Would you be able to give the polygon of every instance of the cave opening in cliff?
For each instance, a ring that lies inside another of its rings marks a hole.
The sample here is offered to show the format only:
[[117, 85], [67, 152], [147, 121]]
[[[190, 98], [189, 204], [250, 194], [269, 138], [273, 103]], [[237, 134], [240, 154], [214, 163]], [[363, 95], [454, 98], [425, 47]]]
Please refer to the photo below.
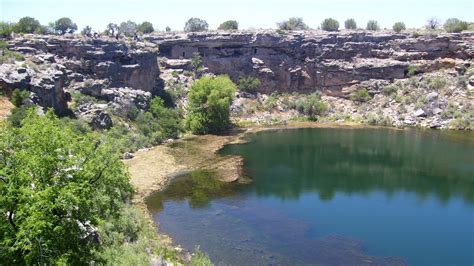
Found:
[[257, 54], [257, 48], [254, 48], [254, 54]]

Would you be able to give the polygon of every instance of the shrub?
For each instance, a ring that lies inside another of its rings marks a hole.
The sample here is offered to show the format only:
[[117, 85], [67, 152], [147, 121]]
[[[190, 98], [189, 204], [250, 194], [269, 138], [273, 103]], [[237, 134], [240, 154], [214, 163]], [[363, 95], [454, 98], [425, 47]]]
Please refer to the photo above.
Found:
[[171, 32], [171, 29], [168, 25], [165, 29], [166, 32]]
[[135, 22], [129, 20], [125, 22], [123, 22], [121, 23], [118, 28], [119, 32], [120, 33], [128, 37], [132, 37], [137, 31], [138, 26], [137, 25]]
[[308, 116], [311, 120], [315, 120], [317, 116], [319, 116], [325, 113], [327, 109], [327, 104], [323, 102], [319, 93], [314, 93], [310, 95], [303, 99], [298, 100], [295, 105], [296, 110]]
[[234, 30], [238, 30], [238, 22], [234, 20], [229, 20], [224, 22], [219, 25], [218, 30], [223, 30], [227, 31]]
[[54, 24], [54, 30], [60, 34], [63, 35], [67, 33], [72, 33], [76, 31], [77, 30], [77, 26], [71, 19], [67, 17], [65, 17], [58, 19]]
[[276, 24], [280, 30], [304, 30], [308, 29], [308, 26], [303, 22], [302, 18], [297, 17], [293, 17], [288, 20]]
[[29, 107], [23, 106], [19, 107], [17, 107], [11, 110], [11, 114], [9, 115], [7, 119], [10, 123], [12, 126], [17, 128], [21, 127], [23, 119], [26, 117], [28, 108]]
[[19, 20], [14, 27], [14, 31], [20, 33], [35, 33], [41, 26], [39, 21], [34, 18], [30, 17], [26, 16], [28, 17], [24, 17]]
[[434, 30], [440, 27], [441, 23], [441, 22], [438, 18], [434, 17], [427, 19], [427, 21], [426, 28], [429, 29]]
[[0, 22], [0, 37], [3, 38], [9, 38], [14, 30], [14, 24], [12, 23], [4, 22]]
[[468, 23], [464, 21], [462, 21], [456, 18], [451, 18], [445, 21], [444, 28], [447, 32], [452, 33], [458, 33], [464, 30], [467, 30], [468, 26]]
[[414, 65], [409, 65], [407, 68], [406, 72], [406, 76], [409, 77], [411, 77], [419, 73], [418, 67]]
[[321, 29], [327, 31], [338, 31], [339, 27], [339, 22], [336, 20], [332, 18], [328, 18], [324, 20], [321, 25]]
[[397, 92], [399, 88], [398, 87], [398, 86], [394, 84], [389, 84], [391, 85], [386, 86], [382, 89], [382, 93], [387, 96], [389, 96]]
[[276, 99], [273, 95], [269, 95], [271, 96], [268, 96], [264, 103], [264, 106], [266, 110], [270, 110], [276, 108], [278, 105], [277, 97]]
[[397, 22], [393, 25], [393, 29], [396, 33], [400, 33], [400, 32], [405, 30], [406, 28], [405, 24], [402, 22]]
[[187, 32], [198, 32], [207, 31], [208, 29], [208, 24], [205, 20], [198, 18], [190, 18], [185, 24], [184, 31]]
[[87, 25], [81, 32], [81, 35], [87, 36], [91, 36], [92, 34], [92, 29], [91, 27]]
[[357, 29], [357, 25], [355, 20], [351, 18], [349, 19], [347, 19], [344, 24], [345, 25], [345, 29], [352, 30], [353, 30]]
[[17, 88], [13, 90], [11, 98], [11, 102], [17, 107], [19, 107], [23, 105], [25, 100], [30, 96], [29, 92], [24, 90], [21, 90]]
[[441, 90], [445, 88], [447, 84], [447, 80], [445, 78], [441, 77], [433, 77], [428, 80], [428, 85], [429, 89], [434, 90]]
[[154, 28], [151, 22], [146, 21], [144, 22], [143, 22], [137, 27], [138, 31], [145, 34], [152, 33], [154, 30]]
[[200, 247], [198, 245], [195, 249], [195, 251], [191, 259], [190, 264], [192, 266], [210, 266], [214, 265], [211, 261], [209, 257], [204, 253], [200, 251]]
[[240, 91], [242, 91], [250, 93], [254, 93], [258, 90], [261, 85], [261, 81], [258, 78], [250, 76], [246, 76], [239, 79], [238, 86], [237, 86]]
[[229, 109], [233, 99], [236, 88], [235, 84], [230, 80], [228, 76], [222, 75], [215, 77], [202, 77], [194, 82], [188, 94], [189, 103], [188, 108], [188, 115], [186, 119], [186, 127], [196, 134], [217, 133], [222, 132], [230, 127], [230, 113]]
[[351, 100], [359, 102], [365, 102], [369, 101], [372, 97], [371, 96], [368, 92], [366, 88], [359, 88], [355, 93], [351, 95]]
[[370, 31], [376, 31], [380, 30], [380, 27], [377, 21], [375, 20], [369, 20], [367, 24], [366, 29]]
[[193, 53], [193, 56], [191, 60], [191, 66], [195, 75], [195, 76], [199, 76], [199, 75], [203, 70], [202, 63], [202, 59], [201, 55], [197, 52]]

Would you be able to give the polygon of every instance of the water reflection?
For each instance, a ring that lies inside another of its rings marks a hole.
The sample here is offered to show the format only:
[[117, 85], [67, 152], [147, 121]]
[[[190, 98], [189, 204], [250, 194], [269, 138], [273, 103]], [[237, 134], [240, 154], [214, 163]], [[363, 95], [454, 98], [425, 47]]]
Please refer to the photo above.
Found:
[[286, 199], [297, 199], [301, 193], [311, 191], [317, 193], [321, 199], [331, 200], [337, 192], [351, 193], [366, 193], [376, 190], [383, 191], [390, 195], [399, 190], [414, 192], [421, 198], [433, 193], [440, 201], [447, 201], [453, 196], [460, 196], [468, 202], [474, 203], [474, 146], [468, 142], [451, 142], [437, 134], [427, 137], [424, 132], [413, 130], [402, 131], [379, 129], [362, 129], [344, 130], [322, 129], [302, 129], [298, 130], [283, 130], [277, 133], [260, 133], [249, 137], [250, 143], [245, 145], [227, 145], [221, 152], [225, 154], [237, 154], [245, 157], [245, 166], [248, 176], [255, 177], [253, 184], [244, 189], [263, 196], [270, 195]]

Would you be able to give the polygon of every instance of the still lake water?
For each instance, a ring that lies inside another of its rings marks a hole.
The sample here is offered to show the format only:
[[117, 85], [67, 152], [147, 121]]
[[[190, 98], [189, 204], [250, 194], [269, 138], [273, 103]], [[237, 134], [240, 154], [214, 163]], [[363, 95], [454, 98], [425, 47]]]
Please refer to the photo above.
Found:
[[317, 128], [268, 131], [249, 135], [247, 144], [225, 146], [220, 153], [240, 155], [244, 158], [244, 171], [253, 181], [248, 184], [229, 184], [213, 181], [212, 174], [200, 171], [175, 178], [166, 190], [152, 195], [148, 200], [148, 205], [161, 231], [171, 236], [177, 243], [192, 251], [197, 244], [217, 264], [231, 265], [306, 264], [339, 265], [474, 265], [474, 134], [470, 132], [450, 132], [413, 130], [369, 129], [323, 129]]

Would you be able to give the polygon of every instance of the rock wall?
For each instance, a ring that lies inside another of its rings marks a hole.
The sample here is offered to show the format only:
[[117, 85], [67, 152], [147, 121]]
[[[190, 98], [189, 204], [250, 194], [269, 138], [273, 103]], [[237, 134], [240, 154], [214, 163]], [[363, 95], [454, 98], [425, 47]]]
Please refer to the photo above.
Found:
[[9, 49], [24, 54], [26, 58], [26, 62], [20, 63], [2, 64], [0, 71], [0, 85], [7, 94], [15, 88], [25, 89], [33, 92], [38, 104], [44, 107], [54, 107], [58, 113], [64, 113], [67, 108], [67, 102], [70, 98], [64, 90], [74, 83], [84, 83], [80, 87], [94, 96], [100, 95], [101, 91], [95, 91], [96, 81], [100, 81], [101, 88], [123, 88], [154, 93], [159, 87], [159, 77], [160, 73], [157, 61], [157, 46], [149, 43], [128, 43], [123, 40], [119, 41], [108, 38], [99, 39], [85, 38], [77, 36], [69, 37], [30, 35], [13, 39], [8, 42]]
[[274, 92], [305, 91], [324, 90], [330, 94], [341, 95], [341, 88], [372, 79], [387, 80], [391, 81], [407, 77], [409, 65], [416, 66], [418, 72], [429, 72], [446, 67], [454, 67], [457, 63], [474, 58], [474, 33], [448, 34], [415, 37], [407, 34], [388, 34], [363, 32], [343, 33], [326, 33], [309, 31], [284, 34], [269, 32], [248, 33], [244, 32], [228, 33], [205, 33], [151, 35], [146, 39], [159, 45], [160, 55], [171, 59], [190, 58], [197, 52], [202, 56], [203, 64], [211, 73], [228, 74], [235, 80], [242, 76], [252, 75], [258, 77], [262, 82], [262, 92], [269, 93]]

